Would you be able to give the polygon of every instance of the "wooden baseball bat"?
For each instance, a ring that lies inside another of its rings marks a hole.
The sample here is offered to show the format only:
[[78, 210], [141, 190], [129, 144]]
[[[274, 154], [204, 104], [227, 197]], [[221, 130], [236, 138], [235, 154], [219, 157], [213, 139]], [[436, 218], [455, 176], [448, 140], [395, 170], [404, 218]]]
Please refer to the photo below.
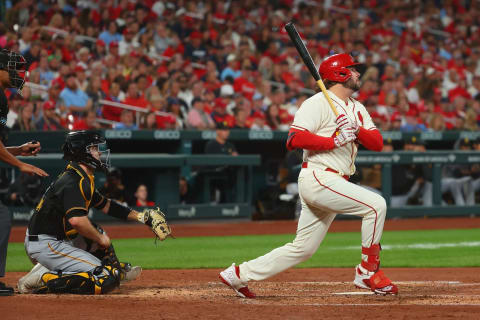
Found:
[[321, 78], [317, 68], [314, 63], [312, 58], [303, 42], [300, 37], [297, 31], [293, 22], [289, 22], [284, 26], [290, 38], [294, 44], [300, 56], [318, 85], [325, 96], [332, 110], [337, 117], [339, 114], [331, 99], [328, 94], [327, 90]]

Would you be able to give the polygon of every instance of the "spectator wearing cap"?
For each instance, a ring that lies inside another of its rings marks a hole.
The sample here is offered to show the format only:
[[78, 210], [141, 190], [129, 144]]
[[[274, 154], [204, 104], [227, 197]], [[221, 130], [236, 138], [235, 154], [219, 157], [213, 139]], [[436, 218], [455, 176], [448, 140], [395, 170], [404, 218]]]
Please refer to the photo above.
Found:
[[253, 73], [252, 73], [254, 69], [250, 60], [246, 59], [242, 63], [241, 76], [236, 78], [233, 85], [235, 92], [240, 93], [251, 101], [256, 90], [255, 85], [252, 83], [253, 79]]
[[78, 118], [74, 120], [73, 124], [69, 125], [69, 129], [72, 130], [96, 130], [101, 128], [101, 127], [97, 120], [96, 112], [92, 110], [89, 110], [84, 118]]
[[227, 105], [225, 102], [222, 98], [216, 98], [214, 101], [213, 106], [213, 110], [211, 114], [212, 119], [214, 120], [216, 124], [221, 123], [219, 122], [225, 123], [230, 127], [234, 126], [235, 121], [234, 117], [226, 112]]
[[270, 131], [271, 129], [266, 122], [266, 117], [264, 113], [262, 112], [256, 112], [246, 121], [251, 121], [250, 129], [253, 130], [261, 130]]
[[121, 36], [118, 32], [118, 28], [116, 23], [114, 19], [113, 21], [110, 21], [108, 25], [108, 29], [100, 33], [99, 38], [100, 39], [109, 47], [110, 43], [115, 42], [117, 43], [121, 41], [122, 37]]
[[75, 74], [71, 73], [67, 78], [66, 83], [66, 87], [62, 90], [59, 97], [63, 100], [64, 104], [70, 114], [71, 113], [77, 117], [85, 116], [88, 110], [92, 109], [92, 101], [85, 92], [78, 87], [78, 83]]
[[75, 73], [78, 85], [78, 88], [85, 92], [86, 91], [89, 84], [89, 81], [87, 73], [85, 68], [84, 68], [79, 64], [77, 65], [76, 65], [74, 69], [74, 73]]
[[200, 98], [194, 98], [192, 102], [192, 109], [188, 112], [187, 119], [187, 128], [201, 130], [215, 129], [215, 123], [211, 117], [204, 110], [204, 101]]
[[403, 132], [420, 132], [427, 131], [425, 124], [421, 123], [419, 123], [417, 117], [417, 113], [414, 109], [410, 109], [405, 115], [405, 123], [399, 129]]
[[193, 31], [189, 36], [189, 42], [187, 42], [185, 49], [185, 57], [192, 62], [199, 62], [201, 63], [205, 61], [208, 55], [208, 51], [206, 47], [203, 42], [203, 34], [198, 31]]
[[63, 130], [65, 129], [62, 124], [62, 122], [59, 116], [56, 112], [55, 106], [55, 102], [51, 100], [47, 100], [49, 101], [44, 102], [42, 107], [43, 111], [42, 115], [36, 123], [36, 129], [43, 131], [50, 131]]
[[121, 113], [120, 118], [120, 122], [116, 124], [115, 123], [114, 129], [121, 130], [138, 130], [138, 126], [136, 124], [135, 125], [134, 112], [130, 110], [124, 109]]
[[106, 46], [105, 42], [101, 39], [97, 39], [95, 42], [95, 46], [93, 47], [91, 55], [92, 55], [92, 59], [96, 61], [100, 60], [104, 57], [105, 57], [107, 53]]
[[242, 74], [241, 70], [238, 70], [236, 55], [234, 53], [230, 53], [226, 58], [226, 62], [227, 64], [220, 74], [220, 79], [221, 81], [225, 81], [227, 77], [231, 76], [234, 80], [235, 79], [241, 76]]

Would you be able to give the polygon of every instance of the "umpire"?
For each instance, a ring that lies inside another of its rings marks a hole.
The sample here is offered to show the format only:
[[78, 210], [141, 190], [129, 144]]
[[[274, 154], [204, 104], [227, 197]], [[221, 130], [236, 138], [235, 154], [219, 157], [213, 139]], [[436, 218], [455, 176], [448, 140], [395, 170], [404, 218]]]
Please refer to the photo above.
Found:
[[[26, 63], [24, 57], [18, 54], [1, 48], [0, 53], [0, 125], [2, 130], [6, 126], [7, 116], [9, 110], [7, 98], [4, 92], [5, 88], [15, 88], [18, 92], [23, 88], [24, 80], [20, 74]], [[34, 156], [41, 150], [40, 143], [36, 142], [29, 142], [17, 147], [10, 147], [6, 148], [0, 140], [0, 161], [4, 162], [18, 168], [22, 172], [30, 174], [35, 174], [42, 177], [49, 176], [46, 172], [41, 169], [18, 160], [15, 156]], [[0, 278], [5, 276], [6, 259], [8, 242], [11, 226], [11, 216], [6, 206], [0, 203]], [[0, 296], [6, 296], [14, 294], [13, 288], [7, 286], [2, 282], [0, 282]]]

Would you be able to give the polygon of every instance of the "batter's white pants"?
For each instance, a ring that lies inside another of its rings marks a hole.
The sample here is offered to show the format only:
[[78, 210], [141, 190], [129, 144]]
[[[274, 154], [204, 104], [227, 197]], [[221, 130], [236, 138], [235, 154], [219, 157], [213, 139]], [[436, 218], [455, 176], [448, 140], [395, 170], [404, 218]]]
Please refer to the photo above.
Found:
[[277, 274], [310, 258], [316, 251], [323, 240], [330, 225], [337, 214], [357, 215], [363, 217], [361, 231], [363, 247], [369, 247], [373, 244], [378, 244], [382, 236], [387, 207], [384, 198], [376, 193], [349, 182], [338, 174], [320, 169], [309, 168], [301, 169], [298, 181], [302, 208], [297, 228], [296, 237], [293, 242], [289, 243], [255, 259], [240, 264], [240, 279], [245, 282], [251, 280], [262, 280]]

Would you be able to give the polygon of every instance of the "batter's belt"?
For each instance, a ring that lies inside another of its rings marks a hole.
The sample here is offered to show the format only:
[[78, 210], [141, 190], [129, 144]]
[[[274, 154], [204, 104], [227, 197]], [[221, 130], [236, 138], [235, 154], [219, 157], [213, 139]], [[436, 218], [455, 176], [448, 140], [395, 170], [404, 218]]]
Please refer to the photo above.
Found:
[[[341, 174], [338, 171], [327, 167], [324, 167], [323, 170], [331, 172], [338, 174]], [[308, 168], [308, 162], [303, 162], [302, 164], [302, 168]], [[345, 175], [341, 176], [348, 181], [350, 177], [351, 176]]]

